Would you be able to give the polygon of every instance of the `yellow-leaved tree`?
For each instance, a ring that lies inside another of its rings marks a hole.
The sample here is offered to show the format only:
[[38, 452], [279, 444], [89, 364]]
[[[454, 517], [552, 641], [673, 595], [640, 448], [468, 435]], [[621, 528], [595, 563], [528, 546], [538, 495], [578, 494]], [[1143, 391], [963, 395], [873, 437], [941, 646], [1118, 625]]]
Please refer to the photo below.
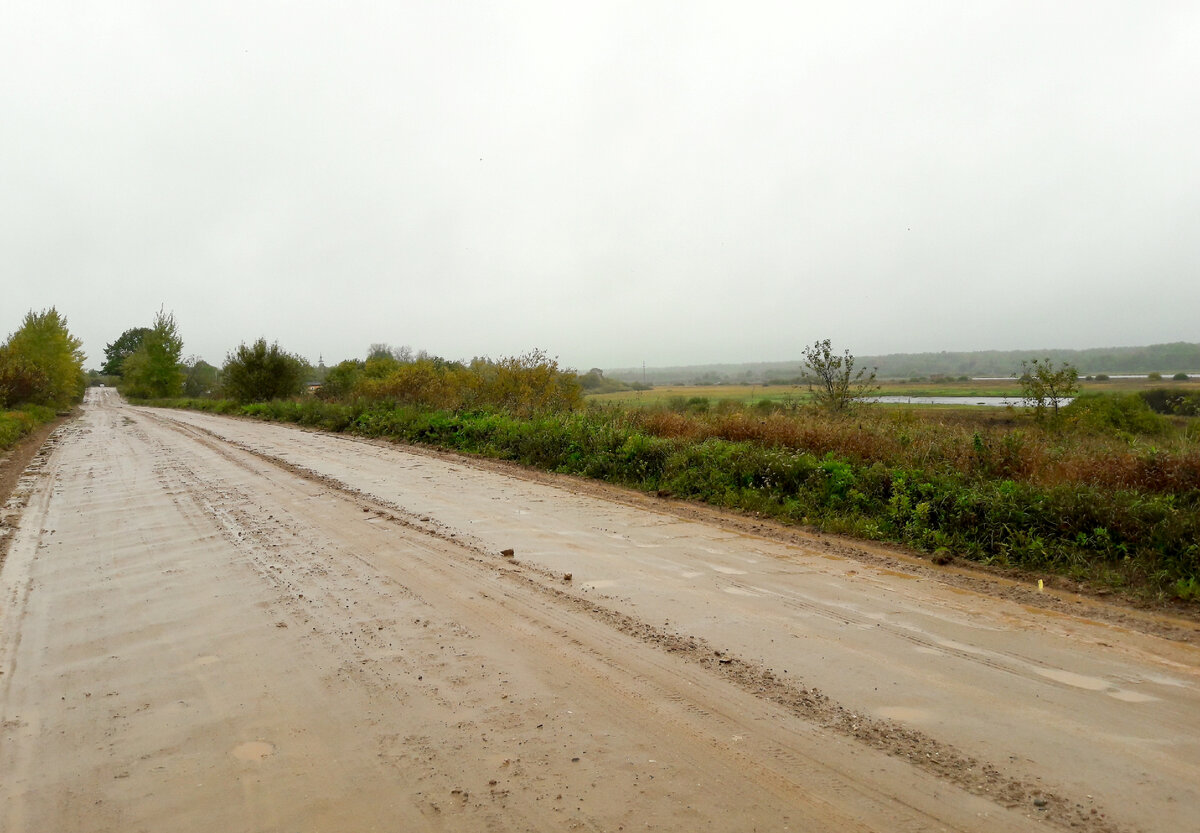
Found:
[[82, 342], [70, 334], [65, 317], [52, 307], [48, 310], [27, 313], [20, 328], [11, 334], [0, 350], [0, 403], [6, 407], [23, 404], [40, 405], [56, 408], [66, 408], [81, 400], [88, 382], [83, 367], [85, 356], [81, 349]]

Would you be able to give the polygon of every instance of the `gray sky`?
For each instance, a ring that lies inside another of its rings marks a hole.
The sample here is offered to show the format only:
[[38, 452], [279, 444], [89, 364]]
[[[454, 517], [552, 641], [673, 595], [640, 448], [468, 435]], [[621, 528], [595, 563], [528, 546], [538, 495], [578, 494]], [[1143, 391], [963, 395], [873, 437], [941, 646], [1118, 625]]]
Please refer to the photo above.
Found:
[[361, 357], [371, 341], [407, 344], [452, 358], [511, 355], [539, 346], [575, 368], [787, 360], [819, 337], [863, 355], [902, 351], [1114, 346], [1200, 338], [1200, 5], [1190, 2], [476, 2], [61, 2], [5, 3], [0, 36], [0, 339], [32, 308], [58, 306], [98, 367], [106, 344], [164, 307], [176, 314], [186, 351], [218, 365], [236, 344], [263, 336], [314, 361]]

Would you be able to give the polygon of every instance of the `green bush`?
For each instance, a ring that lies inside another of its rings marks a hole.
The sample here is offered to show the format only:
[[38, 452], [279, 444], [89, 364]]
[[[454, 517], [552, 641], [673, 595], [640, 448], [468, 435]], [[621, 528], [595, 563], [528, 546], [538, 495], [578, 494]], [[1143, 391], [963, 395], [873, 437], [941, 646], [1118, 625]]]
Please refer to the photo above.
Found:
[[303, 390], [305, 366], [300, 358], [281, 349], [277, 343], [267, 344], [264, 338], [260, 338], [250, 345], [242, 344], [228, 355], [221, 372], [221, 386], [225, 395], [239, 402], [264, 402], [298, 395]]
[[1069, 404], [1063, 408], [1062, 416], [1069, 424], [1086, 431], [1102, 433], [1116, 433], [1129, 436], [1144, 435], [1161, 435], [1169, 429], [1167, 421], [1153, 411], [1144, 398], [1136, 394], [1085, 393], [1078, 396]]
[[25, 436], [31, 433], [38, 427], [53, 420], [56, 412], [51, 408], [40, 406], [27, 406], [19, 410], [0, 411], [0, 450], [8, 449]]

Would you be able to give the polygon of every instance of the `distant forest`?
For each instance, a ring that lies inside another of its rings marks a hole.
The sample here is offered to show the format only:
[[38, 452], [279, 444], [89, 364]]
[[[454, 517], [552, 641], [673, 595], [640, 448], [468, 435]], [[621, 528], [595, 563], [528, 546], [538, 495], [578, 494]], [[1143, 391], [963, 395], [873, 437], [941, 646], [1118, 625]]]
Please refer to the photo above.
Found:
[[[1192, 374], [1200, 373], [1200, 343], [1175, 342], [1148, 346], [1095, 348], [1082, 350], [1035, 350], [916, 353], [857, 357], [857, 367], [876, 368], [879, 379], [928, 379], [934, 377], [1007, 377], [1020, 372], [1022, 360], [1047, 357], [1054, 362], [1070, 362], [1082, 375], [1163, 373], [1165, 377], [1180, 372]], [[779, 362], [611, 369], [604, 371], [609, 378], [655, 385], [678, 384], [791, 384], [805, 374], [802, 360]]]

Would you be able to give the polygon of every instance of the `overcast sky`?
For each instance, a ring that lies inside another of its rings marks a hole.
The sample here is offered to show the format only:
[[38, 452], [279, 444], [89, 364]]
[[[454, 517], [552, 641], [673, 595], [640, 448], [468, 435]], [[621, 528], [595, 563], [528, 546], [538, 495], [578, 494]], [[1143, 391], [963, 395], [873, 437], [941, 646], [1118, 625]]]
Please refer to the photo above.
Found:
[[796, 359], [804, 344], [826, 337], [856, 353], [1112, 346], [1200, 340], [1200, 5], [1195, 2], [596, 2], [58, 2], [6, 3], [0, 23], [0, 339], [30, 310], [56, 306], [85, 343], [89, 368], [102, 364], [104, 344], [163, 309], [175, 313], [186, 350], [218, 365], [236, 344], [263, 336], [315, 362], [363, 356], [370, 342], [405, 344], [451, 358], [512, 355], [538, 346], [577, 368]]

